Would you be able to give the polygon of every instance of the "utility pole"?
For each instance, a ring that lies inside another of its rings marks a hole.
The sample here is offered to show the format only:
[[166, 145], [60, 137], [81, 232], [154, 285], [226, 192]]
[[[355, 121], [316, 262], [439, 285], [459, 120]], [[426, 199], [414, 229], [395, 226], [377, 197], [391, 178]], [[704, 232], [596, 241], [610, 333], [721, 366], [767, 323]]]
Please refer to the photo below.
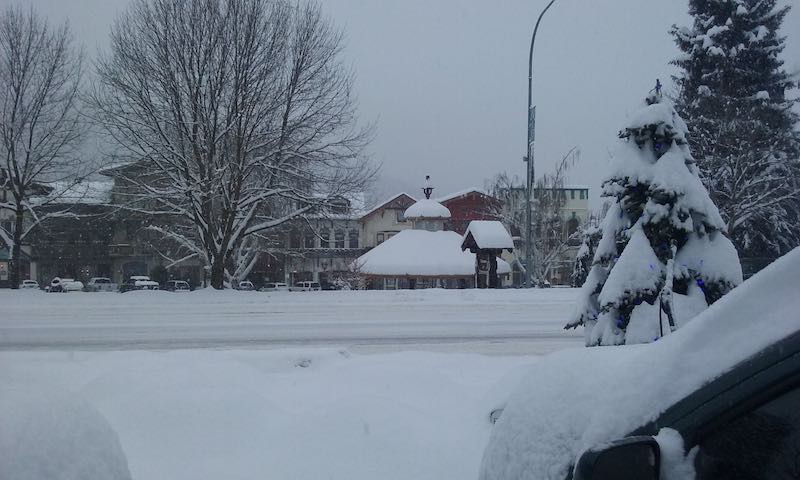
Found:
[[534, 257], [534, 242], [532, 225], [532, 201], [534, 181], [534, 162], [533, 155], [535, 136], [535, 108], [532, 103], [533, 55], [535, 40], [540, 23], [544, 15], [556, 0], [550, 0], [538, 17], [533, 33], [530, 46], [529, 57], [528, 92], [527, 154], [524, 160], [527, 162], [526, 189], [526, 230], [525, 273], [525, 287], [529, 289], [532, 285], [532, 276]]

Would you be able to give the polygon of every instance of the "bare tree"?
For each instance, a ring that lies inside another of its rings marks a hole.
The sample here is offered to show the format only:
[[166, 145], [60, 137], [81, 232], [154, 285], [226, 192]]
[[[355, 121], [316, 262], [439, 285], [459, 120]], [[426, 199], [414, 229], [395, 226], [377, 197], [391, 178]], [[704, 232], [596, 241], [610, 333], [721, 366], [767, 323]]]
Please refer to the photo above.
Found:
[[136, 0], [112, 27], [110, 54], [98, 61], [98, 84], [93, 96], [99, 121], [119, 144], [133, 166], [117, 170], [120, 183], [125, 184], [122, 207], [141, 214], [151, 231], [157, 231], [178, 246], [181, 255], [172, 261], [198, 257], [207, 264], [213, 288], [223, 288], [227, 269], [235, 271], [253, 262], [252, 255], [258, 251], [248, 236], [266, 232], [324, 206], [333, 198], [363, 188], [374, 172], [361, 154], [371, 136], [371, 129], [358, 127], [352, 72], [341, 63], [342, 37], [315, 3], [297, 7], [280, 0]]
[[[563, 215], [563, 209], [567, 200], [564, 188], [567, 173], [572, 166], [579, 161], [580, 153], [578, 147], [573, 147], [562, 158], [551, 173], [546, 174], [537, 179], [534, 186], [533, 213], [532, 217], [534, 236], [535, 262], [533, 276], [539, 279], [546, 279], [554, 268], [563, 262], [563, 255], [570, 247], [570, 243], [578, 238], [577, 232], [568, 232]], [[509, 226], [513, 234], [522, 238], [522, 244], [527, 246], [525, 222], [525, 203], [526, 199], [524, 181], [503, 172], [489, 180], [486, 187], [490, 194], [501, 201], [500, 209], [495, 216]]]
[[21, 273], [21, 247], [29, 233], [49, 218], [68, 214], [64, 210], [48, 207], [61, 196], [71, 191], [81, 177], [78, 171], [81, 164], [76, 151], [82, 130], [78, 108], [78, 95], [82, 72], [82, 52], [73, 46], [73, 37], [67, 24], [53, 30], [35, 11], [11, 6], [0, 13], [0, 218], [12, 217], [11, 222], [0, 222], [0, 243], [11, 249], [10, 286], [18, 289]]

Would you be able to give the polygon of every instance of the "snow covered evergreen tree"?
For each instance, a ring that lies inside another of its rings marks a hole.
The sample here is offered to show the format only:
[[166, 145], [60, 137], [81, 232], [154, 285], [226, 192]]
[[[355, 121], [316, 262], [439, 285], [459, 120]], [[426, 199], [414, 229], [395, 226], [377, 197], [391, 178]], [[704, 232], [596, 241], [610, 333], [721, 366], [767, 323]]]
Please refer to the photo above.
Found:
[[691, 28], [674, 26], [671, 33], [683, 54], [674, 62], [683, 72], [675, 79], [681, 90], [675, 108], [689, 123], [691, 130], [690, 145], [702, 174], [703, 180], [725, 221], [729, 233], [742, 256], [778, 256], [800, 244], [800, 136], [796, 130], [798, 116], [792, 107], [798, 100], [787, 98], [787, 92], [796, 87], [795, 79], [785, 71], [780, 56], [786, 40], [778, 32], [790, 7], [778, 7], [778, 0], [689, 0], [690, 14], [695, 18]]
[[663, 99], [658, 82], [642, 109], [635, 113], [619, 137], [623, 139], [608, 178], [603, 184], [603, 196], [610, 197], [613, 203], [601, 223], [602, 234], [575, 313], [566, 328], [584, 325], [587, 346], [650, 342], [660, 337], [664, 329], [673, 330], [683, 325], [742, 281], [742, 274], [736, 249], [724, 234], [726, 225], [702, 184], [687, 142], [687, 126], [671, 105]]
[[580, 286], [584, 284], [591, 268], [594, 255], [596, 249], [602, 236], [602, 231], [596, 224], [588, 223], [582, 227], [580, 232], [581, 244], [577, 253], [573, 268], [573, 272], [571, 276], [571, 282], [573, 286]]

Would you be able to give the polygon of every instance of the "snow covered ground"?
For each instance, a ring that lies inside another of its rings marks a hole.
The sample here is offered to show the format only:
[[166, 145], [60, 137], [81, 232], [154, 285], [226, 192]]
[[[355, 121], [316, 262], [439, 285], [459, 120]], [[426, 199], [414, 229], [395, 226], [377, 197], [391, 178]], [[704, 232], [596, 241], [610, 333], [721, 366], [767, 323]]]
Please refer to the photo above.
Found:
[[[584, 344], [581, 333], [561, 330], [577, 292], [556, 288], [546, 290], [259, 293], [245, 292], [46, 294], [39, 292], [0, 292], [0, 380], [6, 400], [37, 395], [76, 399], [100, 414], [118, 437], [133, 479], [395, 479], [475, 479], [491, 429], [487, 415], [504, 401], [538, 354]], [[76, 423], [43, 415], [34, 432], [56, 432], [67, 440]], [[21, 425], [3, 418], [25, 409], [25, 404], [0, 411], [0, 425]], [[94, 461], [112, 471], [120, 466], [112, 448], [108, 458]], [[69, 448], [55, 448], [52, 441], [42, 444], [56, 452], [70, 452]], [[0, 468], [0, 478], [15, 478], [13, 474]], [[0, 446], [17, 450], [0, 436]], [[46, 451], [35, 458], [53, 458]]]

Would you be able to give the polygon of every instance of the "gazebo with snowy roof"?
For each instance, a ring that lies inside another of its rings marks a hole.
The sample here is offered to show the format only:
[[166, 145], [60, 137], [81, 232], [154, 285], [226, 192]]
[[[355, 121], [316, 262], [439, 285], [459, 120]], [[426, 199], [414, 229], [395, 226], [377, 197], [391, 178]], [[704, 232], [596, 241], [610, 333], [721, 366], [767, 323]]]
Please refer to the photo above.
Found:
[[477, 288], [498, 288], [500, 284], [498, 277], [498, 263], [504, 260], [497, 260], [504, 250], [513, 251], [514, 246], [513, 239], [501, 222], [488, 220], [473, 220], [469, 225], [464, 235], [461, 245], [461, 250], [468, 250], [476, 256], [475, 267], [475, 281]]
[[[433, 188], [430, 184], [430, 177], [426, 177], [426, 181], [422, 190], [426, 197], [411, 205], [405, 212], [405, 217], [411, 221], [413, 226], [412, 230], [403, 230], [363, 255], [354, 262], [353, 267], [366, 281], [368, 288], [378, 289], [453, 288], [474, 288], [476, 279], [475, 272], [476, 257], [474, 253], [461, 250], [462, 236], [455, 232], [444, 230], [444, 223], [451, 215], [449, 210], [439, 202], [431, 199]], [[509, 274], [512, 270], [506, 261], [498, 260], [496, 268], [499, 274]]]
[[422, 189], [425, 198], [417, 201], [407, 209], [404, 214], [405, 218], [412, 222], [413, 229], [417, 230], [438, 231], [444, 230], [444, 222], [452, 217], [449, 209], [437, 201], [430, 198], [434, 188], [430, 182], [430, 176], [426, 176], [424, 185]]

